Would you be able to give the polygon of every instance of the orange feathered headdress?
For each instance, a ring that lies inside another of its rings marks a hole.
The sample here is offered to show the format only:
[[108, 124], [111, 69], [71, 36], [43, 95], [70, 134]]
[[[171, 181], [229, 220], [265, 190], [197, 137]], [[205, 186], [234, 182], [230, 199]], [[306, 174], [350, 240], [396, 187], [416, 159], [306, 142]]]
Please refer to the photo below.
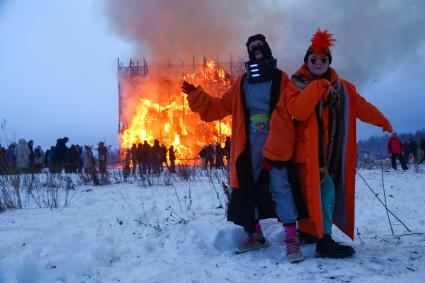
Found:
[[331, 54], [330, 47], [334, 45], [335, 39], [333, 38], [333, 34], [326, 30], [322, 31], [318, 28], [317, 32], [314, 34], [311, 40], [311, 45], [308, 49], [304, 57], [304, 63], [307, 63], [307, 59], [310, 54], [326, 54], [329, 58], [329, 65], [332, 61], [332, 57]]
[[330, 47], [334, 45], [335, 39], [333, 38], [333, 34], [326, 30], [322, 31], [318, 28], [317, 32], [314, 34], [311, 40], [311, 44], [312, 50], [314, 54], [320, 54], [324, 53], [326, 54], [330, 53]]

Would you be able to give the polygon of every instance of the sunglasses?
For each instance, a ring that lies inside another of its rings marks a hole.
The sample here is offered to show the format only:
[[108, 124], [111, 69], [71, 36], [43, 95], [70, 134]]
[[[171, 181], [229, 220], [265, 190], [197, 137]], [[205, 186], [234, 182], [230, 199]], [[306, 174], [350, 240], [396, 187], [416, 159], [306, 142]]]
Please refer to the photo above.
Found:
[[[326, 57], [322, 57], [320, 60], [322, 64], [324, 64], [328, 62], [328, 58]], [[316, 58], [311, 58], [310, 61], [312, 64], [317, 64], [315, 63], [319, 60]]]

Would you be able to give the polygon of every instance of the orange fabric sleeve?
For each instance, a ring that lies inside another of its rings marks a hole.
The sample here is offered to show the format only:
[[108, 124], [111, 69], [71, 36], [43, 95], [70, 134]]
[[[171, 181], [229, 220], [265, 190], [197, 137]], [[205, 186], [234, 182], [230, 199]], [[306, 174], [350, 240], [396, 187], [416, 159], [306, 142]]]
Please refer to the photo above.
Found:
[[201, 86], [199, 86], [187, 96], [189, 107], [192, 111], [200, 114], [200, 117], [203, 121], [208, 122], [219, 120], [223, 118], [228, 115], [232, 115], [232, 101], [235, 88], [235, 85], [220, 97], [214, 97], [210, 95], [203, 90]]
[[375, 106], [368, 102], [360, 95], [356, 92], [356, 117], [362, 121], [376, 126], [382, 127], [386, 131], [390, 133], [393, 131], [391, 124], [388, 120]]
[[280, 94], [276, 105], [271, 115], [270, 122], [270, 131], [263, 148], [263, 156], [274, 161], [287, 161], [292, 157], [294, 148], [295, 132], [293, 121], [286, 108], [286, 88], [289, 81], [288, 76], [283, 72], [280, 88]]
[[288, 85], [287, 92], [286, 101], [288, 110], [291, 115], [297, 120], [302, 121], [306, 121], [313, 112], [319, 99], [327, 93], [330, 82], [326, 80], [322, 79], [313, 81], [306, 86], [302, 92], [300, 92], [294, 82], [290, 81]]

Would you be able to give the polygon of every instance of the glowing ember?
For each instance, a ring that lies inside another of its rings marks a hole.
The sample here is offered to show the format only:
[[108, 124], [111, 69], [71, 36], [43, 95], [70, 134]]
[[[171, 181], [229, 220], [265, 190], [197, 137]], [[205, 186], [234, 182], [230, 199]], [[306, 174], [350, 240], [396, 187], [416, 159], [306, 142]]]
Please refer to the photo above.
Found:
[[[217, 142], [224, 143], [225, 137], [231, 135], [231, 118], [227, 117], [220, 121], [209, 123], [201, 121], [198, 114], [190, 111], [184, 94], [180, 88], [182, 81], [186, 80], [196, 85], [202, 85], [204, 89], [212, 95], [219, 95], [230, 87], [232, 82], [230, 75], [221, 67], [213, 61], [206, 61], [199, 69], [189, 73], [185, 73], [171, 77], [160, 76], [147, 78], [135, 85], [128, 84], [126, 97], [135, 97], [139, 98], [133, 102], [137, 105], [130, 105], [134, 110], [128, 127], [122, 131], [120, 138], [121, 148], [129, 148], [134, 144], [142, 143], [146, 140], [152, 145], [156, 138], [168, 148], [172, 144], [176, 150], [176, 157], [180, 160], [199, 158], [198, 154], [203, 146]], [[133, 76], [127, 80], [134, 80]]]

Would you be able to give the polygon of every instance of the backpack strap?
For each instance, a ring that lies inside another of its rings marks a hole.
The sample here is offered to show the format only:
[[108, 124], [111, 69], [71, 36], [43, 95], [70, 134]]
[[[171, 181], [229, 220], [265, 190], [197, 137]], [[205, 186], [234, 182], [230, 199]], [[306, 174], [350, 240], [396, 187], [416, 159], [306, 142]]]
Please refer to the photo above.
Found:
[[269, 106], [269, 111], [270, 117], [272, 112], [273, 112], [278, 101], [279, 100], [280, 92], [282, 77], [282, 71], [276, 68], [273, 73], [273, 77], [272, 81], [270, 97]]

